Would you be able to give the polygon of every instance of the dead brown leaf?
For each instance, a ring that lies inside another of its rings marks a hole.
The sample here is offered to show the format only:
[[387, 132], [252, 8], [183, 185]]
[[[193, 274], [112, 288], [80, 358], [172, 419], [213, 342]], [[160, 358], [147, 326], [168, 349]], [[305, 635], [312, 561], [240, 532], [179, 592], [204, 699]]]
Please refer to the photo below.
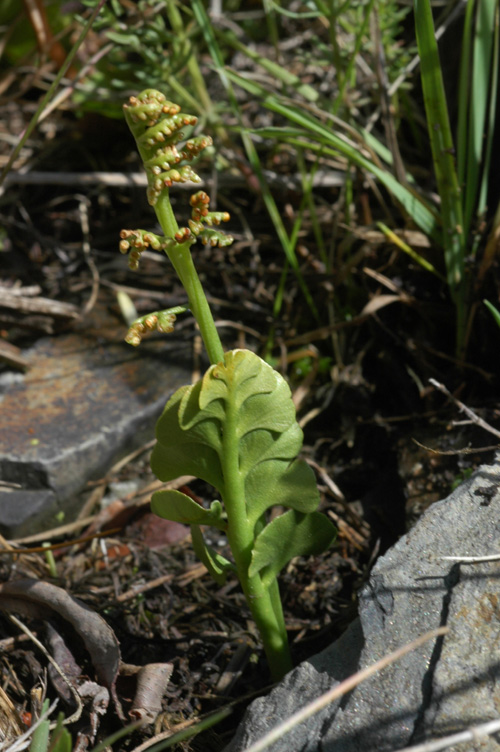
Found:
[[123, 712], [116, 696], [115, 685], [120, 663], [120, 653], [118, 641], [112, 629], [102, 617], [91, 609], [86, 604], [70, 595], [63, 589], [52, 584], [32, 579], [20, 579], [0, 584], [0, 609], [9, 612], [16, 612], [31, 618], [50, 619], [51, 612], [55, 612], [68, 622], [82, 639], [89, 654], [97, 676], [102, 684], [109, 689], [113, 697], [118, 714], [123, 718]]

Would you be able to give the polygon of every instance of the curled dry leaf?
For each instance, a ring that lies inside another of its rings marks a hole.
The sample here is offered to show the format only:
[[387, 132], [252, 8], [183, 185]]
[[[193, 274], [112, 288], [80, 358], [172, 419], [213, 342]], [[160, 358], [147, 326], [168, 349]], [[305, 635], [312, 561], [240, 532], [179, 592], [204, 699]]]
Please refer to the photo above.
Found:
[[401, 292], [398, 294], [385, 294], [375, 295], [364, 307], [360, 315], [371, 315], [390, 304], [398, 302], [407, 304], [411, 301], [408, 296]]
[[71, 651], [67, 646], [63, 638], [55, 628], [48, 621], [46, 624], [46, 636], [47, 642], [50, 647], [50, 652], [56, 663], [64, 674], [64, 678], [58, 673], [53, 664], [49, 663], [48, 671], [51, 681], [59, 696], [64, 700], [66, 704], [71, 705], [74, 701], [74, 697], [68, 684], [76, 686], [78, 680], [82, 673], [82, 669], [76, 662]]
[[141, 720], [147, 723], [153, 723], [160, 712], [162, 708], [162, 698], [173, 670], [173, 665], [169, 663], [153, 663], [144, 665], [140, 668], [137, 674], [137, 684], [135, 697], [131, 708], [129, 712], [130, 717], [134, 720]]
[[[80, 732], [79, 738], [82, 742], [87, 735], [89, 743], [94, 742], [99, 727], [100, 717], [106, 714], [109, 703], [109, 692], [107, 688], [91, 681], [85, 681], [79, 686], [78, 691], [81, 698], [90, 705], [90, 731]], [[89, 748], [85, 745], [84, 749]]]
[[22, 579], [0, 584], [0, 609], [9, 612], [15, 612], [32, 618], [49, 619], [52, 611], [70, 623], [75, 631], [82, 639], [89, 654], [97, 676], [102, 684], [110, 690], [119, 716], [123, 719], [123, 712], [116, 696], [115, 685], [120, 663], [120, 653], [117, 639], [113, 631], [103, 618], [84, 603], [68, 594], [65, 590], [54, 585], [32, 579]]

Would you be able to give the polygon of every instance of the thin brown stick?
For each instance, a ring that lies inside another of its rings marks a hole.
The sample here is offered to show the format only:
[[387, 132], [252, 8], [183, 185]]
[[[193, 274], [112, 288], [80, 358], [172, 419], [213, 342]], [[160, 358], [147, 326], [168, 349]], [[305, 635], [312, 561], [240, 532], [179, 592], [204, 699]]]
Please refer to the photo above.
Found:
[[31, 363], [22, 354], [20, 348], [0, 338], [0, 360], [11, 366], [19, 369], [23, 371], [27, 370]]
[[22, 545], [30, 543], [35, 543], [39, 541], [44, 541], [71, 533], [90, 524], [96, 516], [92, 515], [45, 531], [9, 541], [10, 544], [18, 545]]
[[1, 306], [6, 308], [24, 313], [39, 313], [56, 317], [69, 318], [76, 318], [79, 314], [78, 310], [74, 305], [41, 297], [31, 297], [14, 294], [4, 288], [2, 291]]
[[472, 410], [451, 394], [445, 386], [436, 380], [431, 378], [429, 381], [432, 385], [452, 400], [457, 407], [468, 416], [471, 421], [488, 432], [500, 438], [500, 431], [496, 429], [482, 419]]
[[159, 577], [146, 583], [131, 588], [127, 591], [117, 596], [115, 600], [120, 603], [125, 602], [134, 598], [138, 595], [155, 588], [167, 582], [171, 582], [175, 576], [171, 573]]
[[91, 255], [90, 235], [89, 208], [90, 200], [84, 195], [77, 194], [76, 198], [78, 199], [79, 205], [80, 223], [83, 237], [82, 242], [82, 248], [86, 262], [90, 270], [92, 278], [92, 285], [90, 297], [85, 304], [82, 312], [82, 316], [86, 316], [93, 308], [97, 300], [99, 291], [100, 279], [99, 271]]
[[118, 532], [121, 528], [112, 529], [86, 536], [75, 540], [65, 541], [60, 543], [29, 548], [13, 548], [6, 550], [0, 550], [0, 555], [16, 555], [38, 553], [44, 553], [48, 551], [52, 551], [61, 549], [87, 542], [95, 538], [108, 537]]
[[499, 445], [488, 445], [490, 446], [476, 448], [470, 447], [454, 450], [440, 450], [423, 444], [414, 438], [412, 440], [416, 445], [429, 452], [440, 455], [452, 455], [475, 454], [481, 452], [493, 451], [499, 449]]

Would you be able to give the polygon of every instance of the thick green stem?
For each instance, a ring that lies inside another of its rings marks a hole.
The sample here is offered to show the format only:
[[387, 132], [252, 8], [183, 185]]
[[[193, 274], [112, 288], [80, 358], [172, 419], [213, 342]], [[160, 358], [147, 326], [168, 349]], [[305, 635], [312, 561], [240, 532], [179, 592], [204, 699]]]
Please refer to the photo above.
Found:
[[260, 574], [249, 576], [249, 570], [255, 534], [254, 526], [248, 520], [245, 500], [244, 479], [239, 468], [239, 442], [234, 439], [237, 435], [238, 410], [228, 405], [223, 442], [223, 472], [225, 483], [224, 503], [228, 519], [227, 536], [233, 554], [238, 576], [253, 618], [261, 636], [273, 679], [279, 681], [292, 667], [287, 636], [277, 582], [274, 580], [269, 588], [264, 587]]
[[[241, 583], [255, 623], [260, 633], [273, 680], [278, 681], [293, 668], [289, 650], [288, 639], [285, 627], [279, 595], [276, 601], [272, 596], [270, 590], [264, 590], [260, 596], [255, 596], [253, 601]], [[281, 619], [276, 613], [274, 607], [278, 603], [281, 613]], [[275, 579], [272, 586], [279, 587]]]
[[[216, 364], [224, 360], [224, 352], [204, 290], [193, 262], [190, 249], [190, 242], [177, 244], [171, 249], [167, 251], [170, 260], [176, 271], [188, 297], [189, 307], [197, 322], [211, 364]], [[164, 189], [160, 195], [154, 207], [165, 237], [173, 238], [179, 229], [170, 202], [168, 189]]]

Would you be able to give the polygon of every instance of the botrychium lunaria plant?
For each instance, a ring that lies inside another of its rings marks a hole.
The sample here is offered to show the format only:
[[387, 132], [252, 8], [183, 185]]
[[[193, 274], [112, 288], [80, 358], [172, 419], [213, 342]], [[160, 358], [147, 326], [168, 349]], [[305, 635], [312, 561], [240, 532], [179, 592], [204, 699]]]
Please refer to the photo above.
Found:
[[[277, 579], [279, 572], [294, 557], [321, 553], [333, 543], [337, 530], [327, 517], [317, 511], [320, 499], [312, 469], [297, 457], [303, 441], [289, 387], [284, 378], [256, 354], [243, 348], [224, 352], [214, 321], [191, 255], [191, 247], [198, 239], [213, 246], [228, 246], [233, 240], [216, 227], [230, 219], [227, 212], [209, 212], [209, 197], [201, 190], [191, 197], [192, 214], [187, 227], [178, 228], [168, 193], [175, 182], [201, 182], [190, 162], [212, 143], [209, 137], [197, 136], [184, 140], [182, 129], [195, 127], [197, 121], [156, 90], [147, 89], [124, 106], [125, 117], [134, 136], [148, 176], [148, 199], [155, 211], [164, 236], [141, 230], [122, 230], [120, 250], [129, 254], [129, 267], [137, 269], [141, 254], [146, 248], [166, 252], [187, 294], [187, 305], [145, 315], [132, 324], [126, 340], [136, 346], [147, 331], [172, 331], [176, 315], [190, 309], [198, 325], [211, 363], [203, 377], [194, 384], [179, 388], [168, 401], [156, 428], [157, 441], [150, 461], [154, 474], [165, 483], [187, 473], [210, 483], [221, 496], [206, 509], [176, 489], [154, 492], [151, 503], [153, 511], [161, 517], [190, 525], [193, 548], [216, 581], [222, 584], [230, 571], [237, 575], [263, 643], [273, 679], [279, 679], [292, 667]], [[211, 526], [226, 534], [232, 556], [231, 562], [204, 541], [203, 526]], [[288, 510], [270, 519], [270, 509], [277, 505]]]

